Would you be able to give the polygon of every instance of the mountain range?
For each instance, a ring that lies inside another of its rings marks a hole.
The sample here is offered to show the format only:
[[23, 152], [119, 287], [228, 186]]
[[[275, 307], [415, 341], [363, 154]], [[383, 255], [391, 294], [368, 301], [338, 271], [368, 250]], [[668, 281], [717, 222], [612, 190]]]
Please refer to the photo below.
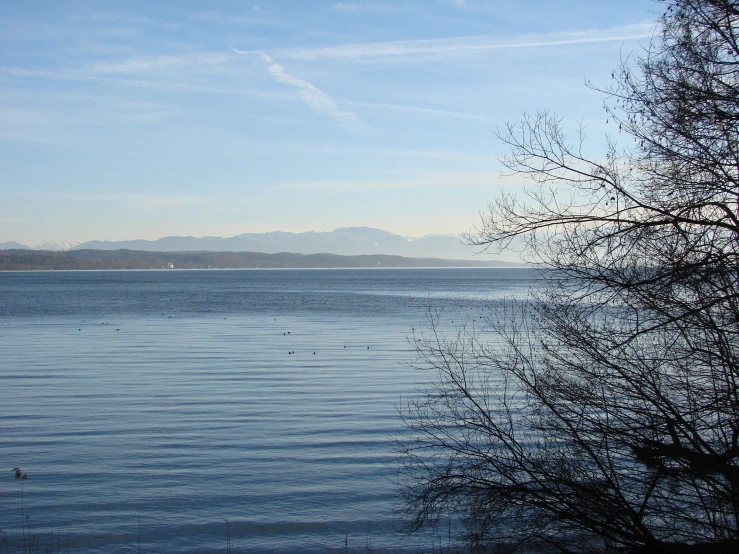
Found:
[[285, 232], [247, 233], [231, 237], [188, 237], [171, 236], [154, 240], [96, 241], [73, 243], [67, 241], [49, 242], [32, 247], [13, 242], [0, 243], [0, 249], [27, 249], [56, 251], [77, 250], [118, 250], [123, 249], [153, 252], [246, 252], [312, 254], [323, 253], [354, 256], [380, 254], [419, 258], [438, 258], [464, 260], [483, 260], [488, 257], [476, 255], [474, 250], [455, 235], [428, 235], [418, 238], [409, 238], [378, 229], [366, 227], [347, 227], [328, 232], [309, 232], [297, 233]]
[[50, 241], [42, 243], [32, 247], [13, 241], [0, 243], [0, 250], [18, 249], [29, 250], [52, 251], [66, 251], [72, 249], [80, 243], [68, 241]]

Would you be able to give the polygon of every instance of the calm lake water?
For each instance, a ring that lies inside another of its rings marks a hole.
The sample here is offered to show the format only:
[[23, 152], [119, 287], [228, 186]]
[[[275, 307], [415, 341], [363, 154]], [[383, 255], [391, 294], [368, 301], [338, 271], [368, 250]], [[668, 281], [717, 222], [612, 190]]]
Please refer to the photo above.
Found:
[[536, 282], [528, 269], [365, 269], [361, 270], [0, 272], [0, 469], [7, 470], [0, 482], [0, 525], [13, 553], [21, 549], [21, 482], [13, 480], [12, 468], [19, 465], [30, 477], [23, 484], [24, 504], [38, 552], [61, 536], [61, 551], [82, 552], [140, 552], [166, 552], [225, 552], [228, 519], [232, 552], [340, 552], [348, 542], [349, 551], [410, 552], [430, 549], [431, 537], [405, 537], [396, 530], [393, 509], [400, 502], [393, 481], [393, 442], [400, 425], [395, 407], [429, 376], [404, 365], [413, 355], [408, 336], [427, 325], [428, 309], [441, 310], [448, 329], [491, 315], [505, 296], [524, 294]]

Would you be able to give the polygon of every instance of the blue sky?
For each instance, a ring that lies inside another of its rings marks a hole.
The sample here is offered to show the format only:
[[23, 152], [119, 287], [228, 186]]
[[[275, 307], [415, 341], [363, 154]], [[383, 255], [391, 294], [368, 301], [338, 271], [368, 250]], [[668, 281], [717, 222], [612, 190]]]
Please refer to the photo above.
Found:
[[4, 0], [0, 10], [0, 240], [35, 244], [48, 240], [153, 239], [169, 235], [230, 236], [245, 232], [329, 230], [346, 226], [373, 226], [408, 236], [468, 231], [497, 190], [522, 187], [521, 178], [501, 178], [497, 155], [504, 151], [493, 135], [495, 127], [519, 118], [524, 111], [554, 109], [568, 123], [585, 120], [596, 156], [607, 130], [601, 95], [584, 86], [585, 79], [606, 86], [619, 60], [646, 42], [661, 6], [647, 0], [603, 1], [515, 1], [433, 0], [360, 2], [306, 1], [45, 2]]

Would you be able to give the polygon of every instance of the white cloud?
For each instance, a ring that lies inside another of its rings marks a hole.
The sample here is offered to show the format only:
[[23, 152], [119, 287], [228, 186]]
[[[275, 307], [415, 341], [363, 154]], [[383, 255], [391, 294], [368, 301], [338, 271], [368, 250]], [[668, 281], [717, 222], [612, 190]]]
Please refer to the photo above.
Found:
[[494, 37], [484, 36], [380, 42], [360, 44], [347, 44], [313, 48], [299, 48], [280, 51], [280, 55], [295, 59], [307, 60], [324, 59], [342, 59], [350, 61], [365, 59], [375, 60], [399, 58], [428, 57], [437, 57], [469, 53], [476, 53], [504, 49], [537, 48], [605, 42], [632, 40], [651, 37], [653, 33], [653, 23], [646, 23], [602, 29], [553, 33], [542, 36], [527, 36], [499, 41]]
[[313, 85], [286, 72], [283, 66], [276, 62], [268, 55], [262, 52], [252, 52], [242, 51], [232, 47], [235, 52], [242, 54], [254, 53], [258, 55], [260, 60], [267, 65], [267, 70], [278, 82], [298, 89], [298, 94], [301, 99], [316, 112], [329, 117], [342, 127], [351, 130], [370, 130], [369, 126], [350, 112], [341, 110], [335, 101], [327, 94]]

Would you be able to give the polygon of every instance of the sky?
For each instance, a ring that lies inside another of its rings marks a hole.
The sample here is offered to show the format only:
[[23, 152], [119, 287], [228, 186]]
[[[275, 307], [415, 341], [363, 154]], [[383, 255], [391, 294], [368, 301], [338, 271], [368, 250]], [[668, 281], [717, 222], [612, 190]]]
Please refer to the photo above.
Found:
[[166, 236], [232, 236], [247, 232], [331, 230], [339, 227], [370, 226], [411, 237], [469, 231], [494, 195], [526, 186], [524, 178], [502, 176], [498, 156], [506, 151], [493, 130], [530, 112], [552, 109], [570, 126], [581, 120], [588, 125], [588, 149], [597, 157], [609, 128], [602, 105], [603, 95], [584, 86], [586, 81], [606, 87], [621, 59], [637, 55], [652, 33], [662, 6], [646, 0], [500, 0], [258, 1], [3, 1], [0, 7], [0, 240], [34, 245], [46, 241], [154, 239]]

